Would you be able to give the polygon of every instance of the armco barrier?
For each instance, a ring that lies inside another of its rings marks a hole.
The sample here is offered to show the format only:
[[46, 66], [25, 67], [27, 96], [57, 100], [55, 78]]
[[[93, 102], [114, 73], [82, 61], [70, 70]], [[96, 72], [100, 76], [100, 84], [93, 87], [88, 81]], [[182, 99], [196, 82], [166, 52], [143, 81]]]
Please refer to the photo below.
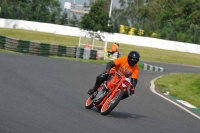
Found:
[[24, 53], [29, 53], [30, 41], [22, 40], [18, 40], [17, 52]]
[[39, 54], [40, 44], [39, 42], [30, 42], [29, 53], [31, 54], [38, 55]]
[[77, 47], [71, 46], [67, 46], [66, 49], [66, 56], [69, 57], [76, 57], [76, 51]]
[[83, 58], [84, 54], [84, 48], [77, 47], [76, 54], [76, 58]]
[[[100, 51], [93, 50], [87, 49], [82, 48], [73, 46], [63, 46], [52, 44], [45, 43], [35, 42], [24, 40], [20, 40], [13, 38], [2, 36], [0, 34], [0, 48], [14, 51], [23, 53], [27, 53], [32, 54], [46, 56], [50, 55], [63, 56], [70, 57], [81, 58], [97, 60], [98, 58], [102, 58], [104, 56], [104, 52]], [[143, 70], [149, 70], [154, 71], [165, 72], [165, 68], [149, 65], [145, 63], [140, 63]], [[116, 52], [112, 57], [113, 58], [107, 58], [111, 60], [117, 58], [117, 53]]]
[[5, 38], [5, 47], [4, 48], [9, 50], [16, 51], [17, 51], [18, 41], [17, 39], [11, 38]]
[[52, 44], [44, 43], [40, 43], [40, 46], [39, 55], [46, 56], [50, 55], [50, 45]]
[[79, 58], [83, 58], [84, 52], [84, 48], [80, 48], [80, 49], [79, 53], [80, 51]]
[[0, 36], [0, 48], [4, 49], [5, 47], [5, 43], [6, 37], [4, 36]]
[[66, 47], [64, 46], [58, 46], [58, 50], [57, 55], [60, 56], [66, 56]]
[[97, 52], [96, 50], [91, 50], [90, 54], [90, 58], [88, 59], [96, 59], [97, 60], [98, 59]]
[[[60, 45], [52, 44], [54, 45], [50, 45], [50, 47], [49, 54], [52, 55], [58, 56], [58, 52], [59, 46]], [[64, 55], [59, 55], [59, 56], [63, 56]]]
[[76, 52], [76, 58], [80, 58], [80, 52], [81, 48], [79, 47], [77, 47]]
[[91, 59], [97, 60], [97, 52], [98, 51], [89, 49], [78, 47], [77, 46], [76, 53], [76, 58]]
[[[73, 46], [62, 46], [54, 44], [42, 43], [38, 42], [34, 42], [26, 40], [19, 40], [15, 38], [12, 38], [0, 35], [0, 48], [14, 51], [22, 53], [27, 53], [36, 55], [47, 56], [52, 55], [61, 56], [83, 58], [84, 54], [88, 54], [88, 50], [87, 53], [84, 53], [84, 49]], [[89, 54], [87, 58], [84, 59], [97, 59], [97, 51], [93, 50], [89, 50]]]
[[145, 70], [156, 71], [161, 72], [165, 72], [166, 70], [164, 68], [151, 65], [144, 63], [143, 64], [142, 69]]

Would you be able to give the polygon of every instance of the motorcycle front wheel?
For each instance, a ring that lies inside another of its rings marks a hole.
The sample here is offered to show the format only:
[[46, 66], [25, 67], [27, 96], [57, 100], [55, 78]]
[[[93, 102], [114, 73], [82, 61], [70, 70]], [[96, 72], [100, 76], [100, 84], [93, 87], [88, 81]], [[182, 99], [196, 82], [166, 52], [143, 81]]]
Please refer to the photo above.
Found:
[[91, 97], [89, 97], [86, 102], [85, 108], [86, 107], [88, 109], [90, 109], [95, 106], [93, 104], [93, 99], [92, 101]]
[[109, 97], [103, 105], [101, 109], [101, 115], [106, 115], [110, 113], [117, 105], [120, 101], [124, 94], [124, 92], [120, 87], [118, 90], [114, 95], [115, 96], [110, 95], [113, 97]]

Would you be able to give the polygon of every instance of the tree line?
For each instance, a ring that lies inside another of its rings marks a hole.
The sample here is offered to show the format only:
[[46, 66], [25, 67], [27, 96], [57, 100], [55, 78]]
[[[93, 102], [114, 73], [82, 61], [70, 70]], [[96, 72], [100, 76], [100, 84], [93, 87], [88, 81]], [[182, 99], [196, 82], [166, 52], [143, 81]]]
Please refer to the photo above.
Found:
[[184, 42], [195, 43], [200, 44], [200, 32], [199, 28], [200, 22], [200, 0], [119, 0], [120, 8], [114, 8], [114, 14], [113, 12], [114, 22], [118, 25], [124, 25], [138, 29], [144, 30], [144, 36], [152, 36], [153, 33], [158, 38], [165, 39]]
[[35, 21], [49, 23], [58, 24], [62, 24], [62, 25], [66, 23], [67, 14], [66, 12], [62, 12], [62, 8], [61, 3], [57, 0], [1, 0], [0, 5], [1, 9], [0, 16], [1, 18], [14, 19], [26, 20], [31, 21]]
[[111, 0], [88, 0], [88, 3], [83, 3], [83, 5], [91, 7], [89, 14], [85, 14], [79, 21], [74, 14], [71, 20], [67, 19], [69, 14], [65, 11], [63, 11], [61, 4], [58, 0], [1, 0], [0, 3], [1, 8], [0, 17], [3, 18], [19, 19], [33, 21], [43, 22], [64, 25], [70, 23], [84, 29], [96, 31], [120, 33], [120, 24], [126, 27], [130, 27], [127, 29], [132, 31], [123, 32], [125, 33], [131, 33], [134, 35], [138, 35], [137, 33], [133, 33], [133, 31], [144, 31], [141, 35], [146, 36], [177, 41], [185, 42], [194, 43], [200, 44], [200, 32], [199, 28], [200, 22], [200, 0], [118, 0], [119, 5], [112, 8], [112, 13], [111, 18], [108, 17], [110, 5]]

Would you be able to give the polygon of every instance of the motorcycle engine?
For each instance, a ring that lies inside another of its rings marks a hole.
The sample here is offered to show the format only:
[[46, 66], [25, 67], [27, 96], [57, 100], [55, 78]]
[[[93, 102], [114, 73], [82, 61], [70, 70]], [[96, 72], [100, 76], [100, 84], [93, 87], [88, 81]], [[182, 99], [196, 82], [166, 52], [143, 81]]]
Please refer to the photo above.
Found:
[[98, 91], [96, 96], [93, 101], [95, 105], [96, 104], [99, 104], [104, 97], [107, 93], [106, 89], [103, 87], [101, 87], [103, 88]]

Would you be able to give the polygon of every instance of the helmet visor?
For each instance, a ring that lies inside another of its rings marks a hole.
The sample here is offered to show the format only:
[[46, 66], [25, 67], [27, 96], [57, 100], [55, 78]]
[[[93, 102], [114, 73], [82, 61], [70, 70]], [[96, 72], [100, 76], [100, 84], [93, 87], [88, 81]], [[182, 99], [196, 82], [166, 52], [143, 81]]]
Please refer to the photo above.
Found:
[[137, 58], [129, 58], [128, 62], [130, 66], [135, 66], [133, 65], [137, 64], [138, 60]]

